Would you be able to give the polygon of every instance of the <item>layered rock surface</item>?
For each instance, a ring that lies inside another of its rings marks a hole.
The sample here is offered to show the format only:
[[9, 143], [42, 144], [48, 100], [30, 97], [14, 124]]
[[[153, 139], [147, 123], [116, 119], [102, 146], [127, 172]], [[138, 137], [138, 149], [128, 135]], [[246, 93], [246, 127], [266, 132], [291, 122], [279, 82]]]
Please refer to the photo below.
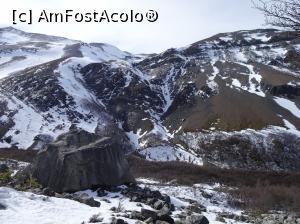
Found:
[[108, 137], [100, 137], [94, 134], [89, 133], [83, 130], [78, 130], [76, 129], [60, 136], [58, 138], [54, 143], [47, 145], [43, 150], [39, 152], [37, 158], [32, 167], [32, 173], [43, 186], [49, 187], [57, 192], [71, 192], [103, 186], [114, 186], [134, 182], [134, 179], [130, 173], [128, 164], [125, 158], [125, 155], [121, 145], [116, 139]]

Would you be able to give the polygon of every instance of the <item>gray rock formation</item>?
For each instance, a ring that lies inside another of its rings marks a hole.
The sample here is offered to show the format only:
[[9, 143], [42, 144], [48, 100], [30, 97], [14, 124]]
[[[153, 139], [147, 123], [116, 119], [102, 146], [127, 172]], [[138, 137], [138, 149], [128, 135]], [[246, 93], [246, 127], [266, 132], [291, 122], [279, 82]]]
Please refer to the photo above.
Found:
[[133, 182], [135, 181], [129, 171], [129, 167], [124, 155], [124, 152], [117, 138], [103, 137], [78, 129], [74, 129], [69, 132], [58, 137], [58, 138], [54, 143], [46, 145], [44, 149], [38, 153], [38, 155], [32, 167], [32, 174], [43, 186], [48, 187], [58, 192], [72, 192], [102, 186], [113, 186]]

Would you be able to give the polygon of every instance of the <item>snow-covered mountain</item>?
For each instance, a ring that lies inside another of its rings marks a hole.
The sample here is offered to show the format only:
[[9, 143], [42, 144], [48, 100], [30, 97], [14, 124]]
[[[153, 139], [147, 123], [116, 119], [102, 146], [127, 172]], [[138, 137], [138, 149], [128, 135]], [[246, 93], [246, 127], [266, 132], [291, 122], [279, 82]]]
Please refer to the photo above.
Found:
[[89, 44], [69, 39], [25, 32], [11, 28], [2, 28], [0, 34], [0, 147], [38, 148], [65, 132], [75, 125], [90, 132], [110, 129], [114, 132], [126, 134], [133, 148], [150, 160], [182, 160], [199, 164], [206, 163], [222, 166], [256, 169], [294, 170], [300, 168], [300, 119], [300, 38], [298, 33], [273, 30], [264, 30], [242, 31], [220, 34], [179, 49], [170, 49], [160, 54], [139, 56], [128, 53], [106, 44], [94, 43]]

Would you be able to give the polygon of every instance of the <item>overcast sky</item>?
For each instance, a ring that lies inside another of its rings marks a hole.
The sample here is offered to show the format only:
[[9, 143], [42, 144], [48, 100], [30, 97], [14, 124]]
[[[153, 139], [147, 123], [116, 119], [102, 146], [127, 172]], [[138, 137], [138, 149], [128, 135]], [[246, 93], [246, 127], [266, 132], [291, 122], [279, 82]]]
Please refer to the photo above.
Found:
[[147, 22], [139, 23], [70, 23], [42, 24], [36, 23], [32, 25], [17, 25], [14, 27], [30, 32], [34, 32], [62, 36], [87, 42], [103, 42], [113, 44], [121, 49], [136, 53], [145, 53], [160, 52], [172, 47], [182, 47], [202, 39], [221, 32], [226, 32], [246, 29], [265, 28], [263, 16], [256, 10], [252, 6], [251, 0], [53, 0], [49, 1], [31, 0], [10, 0], [1, 5], [0, 14], [0, 27], [12, 26], [12, 9], [25, 10], [32, 9], [34, 13], [39, 14], [44, 9], [48, 11], [59, 12], [68, 9], [79, 10], [83, 12], [96, 10], [99, 11], [106, 9], [110, 11], [122, 12], [131, 9], [144, 12], [151, 9], [156, 10], [159, 14], [158, 22], [152, 23]]

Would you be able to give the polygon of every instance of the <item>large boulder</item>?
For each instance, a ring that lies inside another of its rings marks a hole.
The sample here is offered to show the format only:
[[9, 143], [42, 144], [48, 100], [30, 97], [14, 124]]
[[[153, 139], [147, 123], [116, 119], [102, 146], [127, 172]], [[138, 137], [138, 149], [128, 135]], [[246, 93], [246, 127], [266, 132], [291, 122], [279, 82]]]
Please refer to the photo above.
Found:
[[52, 189], [57, 192], [73, 192], [81, 190], [103, 186], [114, 186], [134, 182], [134, 178], [130, 173], [128, 163], [124, 155], [124, 151], [118, 138], [114, 137], [101, 137], [98, 135], [90, 133], [80, 129], [74, 129], [65, 134], [59, 136], [55, 142], [45, 146], [43, 150], [39, 152], [35, 161], [32, 166], [32, 173], [33, 177], [37, 178], [38, 182], [44, 186]]

